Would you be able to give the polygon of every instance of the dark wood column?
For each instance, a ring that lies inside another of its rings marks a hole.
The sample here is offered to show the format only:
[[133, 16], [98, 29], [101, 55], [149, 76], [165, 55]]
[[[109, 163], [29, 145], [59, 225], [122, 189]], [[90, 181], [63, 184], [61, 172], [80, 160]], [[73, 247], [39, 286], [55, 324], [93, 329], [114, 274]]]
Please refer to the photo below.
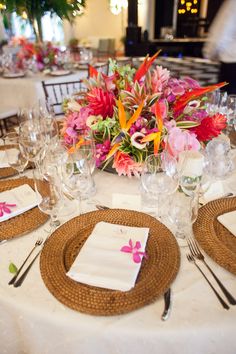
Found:
[[128, 27], [133, 27], [138, 26], [138, 0], [128, 0]]

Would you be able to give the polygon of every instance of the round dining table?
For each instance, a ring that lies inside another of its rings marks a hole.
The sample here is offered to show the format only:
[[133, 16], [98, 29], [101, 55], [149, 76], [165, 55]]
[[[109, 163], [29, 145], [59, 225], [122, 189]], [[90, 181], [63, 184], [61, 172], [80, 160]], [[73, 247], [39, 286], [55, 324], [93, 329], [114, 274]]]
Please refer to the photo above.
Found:
[[[49, 354], [53, 353], [62, 354], [131, 354], [152, 353], [161, 354], [222, 354], [236, 354], [235, 330], [236, 326], [236, 306], [230, 305], [229, 311], [223, 308], [207, 283], [195, 266], [187, 260], [186, 255], [189, 251], [188, 247], [180, 246], [180, 252], [181, 258], [179, 272], [171, 285], [172, 295], [172, 307], [168, 320], [163, 321], [161, 317], [164, 307], [164, 298], [160, 296], [151, 303], [133, 311], [120, 315], [104, 316], [85, 314], [70, 308], [56, 299], [46, 286], [41, 276], [38, 258], [20, 287], [16, 288], [7, 284], [13, 275], [9, 271], [10, 262], [19, 266], [40, 236], [46, 239], [49, 229], [49, 221], [35, 230], [0, 244], [0, 354]], [[104, 205], [112, 208], [117, 197], [125, 195], [128, 200], [135, 196], [144, 199], [140, 189], [140, 180], [136, 178], [128, 178], [95, 169], [94, 178], [97, 193], [89, 199], [82, 201], [82, 213], [95, 210], [97, 205]], [[236, 297], [236, 276], [219, 265], [206, 254], [207, 262], [234, 297]], [[79, 211], [78, 202], [66, 200], [64, 207], [60, 212], [59, 217], [62, 224], [66, 222], [77, 215]], [[143, 212], [148, 211], [137, 201], [133, 208]], [[235, 175], [230, 179], [230, 184], [236, 191], [236, 180]], [[208, 271], [201, 265], [210, 280], [215, 282]]]
[[67, 75], [53, 75], [49, 72], [45, 73], [34, 73], [30, 72], [26, 73], [23, 77], [8, 77], [0, 76], [0, 88], [1, 102], [0, 113], [9, 111], [13, 109], [26, 108], [32, 107], [40, 101], [45, 99], [45, 95], [43, 90], [42, 81], [49, 83], [68, 82], [77, 81], [88, 77], [88, 71], [84, 69], [79, 70], [74, 70], [69, 73], [69, 70]]

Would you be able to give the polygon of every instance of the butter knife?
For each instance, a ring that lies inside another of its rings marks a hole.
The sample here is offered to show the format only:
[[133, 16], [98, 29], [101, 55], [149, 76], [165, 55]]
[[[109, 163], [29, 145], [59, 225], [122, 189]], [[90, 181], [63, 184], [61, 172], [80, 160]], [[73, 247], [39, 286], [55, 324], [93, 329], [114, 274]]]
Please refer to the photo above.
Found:
[[164, 310], [162, 314], [161, 319], [164, 321], [166, 321], [169, 317], [171, 310], [172, 301], [171, 296], [171, 288], [169, 288], [164, 294], [164, 301], [165, 305], [164, 306]]

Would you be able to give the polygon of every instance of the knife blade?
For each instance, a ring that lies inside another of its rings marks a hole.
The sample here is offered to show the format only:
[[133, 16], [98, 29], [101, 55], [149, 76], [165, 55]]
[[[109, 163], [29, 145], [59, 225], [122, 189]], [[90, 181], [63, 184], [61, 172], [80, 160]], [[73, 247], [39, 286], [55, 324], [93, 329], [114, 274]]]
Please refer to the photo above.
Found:
[[168, 319], [170, 314], [172, 302], [171, 295], [171, 288], [169, 288], [164, 294], [164, 304], [165, 302], [164, 310], [161, 317], [162, 320], [165, 321]]

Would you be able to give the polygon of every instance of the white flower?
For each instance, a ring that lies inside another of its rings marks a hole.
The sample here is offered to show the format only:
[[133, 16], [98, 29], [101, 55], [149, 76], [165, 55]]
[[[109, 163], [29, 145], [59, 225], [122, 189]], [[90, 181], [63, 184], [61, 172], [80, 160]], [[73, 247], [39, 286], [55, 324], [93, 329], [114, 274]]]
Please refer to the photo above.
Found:
[[139, 132], [135, 132], [131, 137], [131, 145], [132, 145], [137, 148], [140, 149], [144, 149], [146, 147], [147, 143], [145, 142], [143, 143], [139, 142], [141, 139], [145, 137], [145, 135], [143, 133]]
[[90, 128], [100, 120], [103, 120], [103, 117], [101, 115], [95, 116], [96, 115], [91, 115], [87, 118], [86, 123], [86, 125]]
[[200, 101], [198, 100], [192, 100], [194, 101], [190, 101], [186, 106], [184, 109], [183, 113], [185, 114], [189, 114], [190, 113], [194, 110], [200, 106]]
[[68, 100], [67, 106], [68, 110], [72, 111], [73, 112], [79, 112], [81, 108], [81, 105], [73, 99], [72, 98], [69, 102]]

